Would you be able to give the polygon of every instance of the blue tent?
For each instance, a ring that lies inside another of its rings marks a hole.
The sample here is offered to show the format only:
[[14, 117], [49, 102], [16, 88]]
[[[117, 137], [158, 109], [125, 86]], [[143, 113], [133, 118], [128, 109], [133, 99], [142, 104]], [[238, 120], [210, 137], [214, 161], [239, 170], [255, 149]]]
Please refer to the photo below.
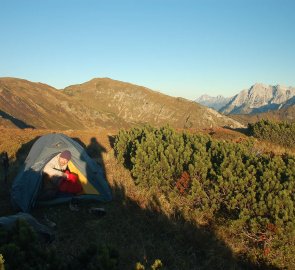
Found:
[[[65, 150], [71, 151], [72, 157], [68, 165], [71, 171], [78, 174], [83, 187], [83, 192], [74, 197], [80, 199], [92, 199], [105, 202], [112, 199], [111, 191], [105, 178], [102, 167], [89, 157], [84, 148], [74, 140], [63, 134], [49, 134], [39, 138], [32, 147], [24, 163], [24, 165], [20, 170], [13, 183], [12, 187], [11, 196], [12, 204], [17, 208], [24, 212], [29, 212], [38, 203], [37, 198], [42, 186], [42, 171], [47, 162], [59, 153]], [[74, 195], [58, 197], [44, 203], [51, 204], [68, 201], [72, 199]]]

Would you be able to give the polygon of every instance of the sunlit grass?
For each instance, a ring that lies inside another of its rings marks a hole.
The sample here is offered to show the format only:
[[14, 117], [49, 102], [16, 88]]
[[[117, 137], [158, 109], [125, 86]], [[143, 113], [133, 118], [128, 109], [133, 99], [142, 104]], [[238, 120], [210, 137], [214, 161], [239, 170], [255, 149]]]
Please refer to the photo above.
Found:
[[[226, 269], [242, 269], [246, 267], [255, 268], [259, 265], [267, 267], [264, 260], [281, 267], [285, 266], [292, 268], [295, 264], [290, 258], [279, 258], [280, 254], [274, 253], [273, 257], [265, 257], [255, 245], [250, 246], [248, 236], [236, 235], [234, 226], [228, 226], [225, 219], [213, 224], [210, 214], [193, 212], [187, 206], [187, 201], [182, 197], [167, 198], [156, 190], [140, 188], [135, 185], [129, 171], [117, 162], [111, 145], [112, 137], [118, 130], [99, 130], [83, 131], [70, 130], [62, 132], [78, 141], [86, 148], [90, 145], [92, 137], [96, 139], [103, 151], [93, 158], [102, 163], [105, 168], [106, 176], [114, 194], [114, 200], [107, 204], [94, 204], [96, 206], [105, 207], [107, 214], [104, 218], [98, 219], [87, 212], [93, 204], [82, 205], [79, 212], [72, 212], [67, 205], [36, 209], [31, 213], [41, 221], [45, 213], [51, 220], [57, 223], [57, 238], [52, 244], [65, 260], [71, 260], [71, 257], [78, 253], [79, 249], [91, 242], [98, 244], [111, 244], [119, 253], [120, 269], [134, 269], [137, 262], [147, 266], [160, 259], [166, 269]], [[9, 182], [7, 186], [2, 185], [2, 172], [1, 176], [0, 205], [0, 216], [14, 213], [10, 206], [9, 190], [12, 181], [16, 175], [19, 167], [24, 161], [33, 143], [38, 137], [48, 133], [60, 131], [46, 130], [37, 130], [1, 129], [0, 146], [0, 152], [7, 151], [10, 159], [11, 165], [9, 175]], [[224, 129], [211, 129], [198, 131], [192, 130], [191, 132], [200, 132], [208, 134], [214, 138], [222, 140], [229, 140], [237, 142], [249, 139], [246, 135], [238, 132]], [[257, 151], [281, 154], [287, 151], [294, 153], [292, 149], [286, 149], [271, 143], [256, 140]]]

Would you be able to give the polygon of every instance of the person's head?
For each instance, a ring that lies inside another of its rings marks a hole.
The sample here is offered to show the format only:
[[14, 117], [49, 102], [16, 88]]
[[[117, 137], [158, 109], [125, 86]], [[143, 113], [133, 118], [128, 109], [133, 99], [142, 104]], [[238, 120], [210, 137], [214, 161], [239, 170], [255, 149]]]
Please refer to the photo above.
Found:
[[61, 153], [59, 157], [59, 162], [61, 166], [65, 166], [69, 161], [71, 158], [71, 152], [68, 150], [66, 150], [62, 152]]

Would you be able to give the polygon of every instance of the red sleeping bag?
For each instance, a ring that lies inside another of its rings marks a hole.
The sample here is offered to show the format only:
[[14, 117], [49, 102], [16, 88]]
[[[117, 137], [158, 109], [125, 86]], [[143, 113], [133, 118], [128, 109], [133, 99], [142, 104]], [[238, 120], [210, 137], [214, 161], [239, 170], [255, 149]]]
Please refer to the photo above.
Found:
[[59, 191], [67, 193], [74, 193], [74, 194], [82, 192], [83, 189], [77, 174], [71, 173], [67, 171], [66, 170], [67, 178], [62, 179], [59, 185]]

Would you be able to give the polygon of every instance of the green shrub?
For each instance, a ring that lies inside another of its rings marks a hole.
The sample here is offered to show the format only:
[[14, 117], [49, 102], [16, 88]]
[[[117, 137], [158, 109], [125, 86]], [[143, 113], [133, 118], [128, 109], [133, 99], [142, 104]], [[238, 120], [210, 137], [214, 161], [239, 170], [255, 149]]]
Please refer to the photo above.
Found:
[[281, 145], [285, 147], [294, 147], [295, 141], [295, 123], [281, 122], [277, 123], [269, 120], [261, 120], [255, 123], [249, 124], [248, 123], [248, 128], [249, 134], [257, 138], [270, 141]]
[[[58, 254], [55, 249], [51, 248], [40, 242], [36, 234], [28, 224], [24, 220], [19, 220], [11, 231], [6, 231], [0, 228], [0, 254], [3, 254], [5, 261], [5, 270], [16, 269], [28, 270], [32, 269], [49, 270], [53, 269], [62, 270], [76, 270], [80, 269], [93, 270], [113, 270], [118, 269], [118, 252], [114, 249], [103, 245], [99, 247], [93, 244], [91, 244], [80, 252], [81, 253], [76, 257], [72, 259], [70, 263], [63, 261], [63, 257]], [[4, 270], [4, 262], [3, 257], [0, 257], [0, 269]]]
[[146, 266], [145, 266], [139, 262], [137, 262], [135, 266], [135, 270], [146, 270], [144, 269], [150, 270], [148, 269], [153, 270], [158, 270], [163, 269], [163, 264], [160, 259], [156, 259], [152, 265], [150, 267]]
[[94, 244], [91, 244], [91, 245], [81, 252], [81, 254], [75, 258], [73, 260], [68, 266], [68, 270], [86, 269], [87, 270], [113, 270], [118, 269], [118, 261], [119, 255], [117, 251], [115, 249], [108, 246], [102, 246], [98, 247]]
[[5, 261], [2, 254], [0, 254], [0, 270], [5, 270], [5, 269], [4, 265]]
[[176, 132], [168, 127], [157, 128], [145, 127], [119, 132], [115, 142], [115, 152], [119, 161], [129, 168], [136, 184], [146, 188], [154, 187], [166, 194], [175, 193], [179, 196], [186, 196], [192, 206], [197, 209], [209, 212], [217, 216], [223, 215], [234, 221], [238, 221], [247, 231], [256, 234], [266, 233], [270, 225], [277, 229], [270, 232], [274, 234], [290, 233], [294, 230], [295, 222], [295, 197], [294, 193], [295, 183], [295, 157], [290, 155], [278, 156], [262, 154], [258, 156], [251, 141], [236, 143], [214, 140], [207, 136]]
[[62, 269], [61, 264], [58, 258], [55, 253], [51, 250], [45, 247], [40, 243], [36, 234], [28, 224], [23, 220], [18, 220], [15, 225], [11, 231], [4, 231], [4, 229], [0, 229], [0, 253], [4, 255], [5, 261], [5, 266], [6, 270], [13, 269]]

